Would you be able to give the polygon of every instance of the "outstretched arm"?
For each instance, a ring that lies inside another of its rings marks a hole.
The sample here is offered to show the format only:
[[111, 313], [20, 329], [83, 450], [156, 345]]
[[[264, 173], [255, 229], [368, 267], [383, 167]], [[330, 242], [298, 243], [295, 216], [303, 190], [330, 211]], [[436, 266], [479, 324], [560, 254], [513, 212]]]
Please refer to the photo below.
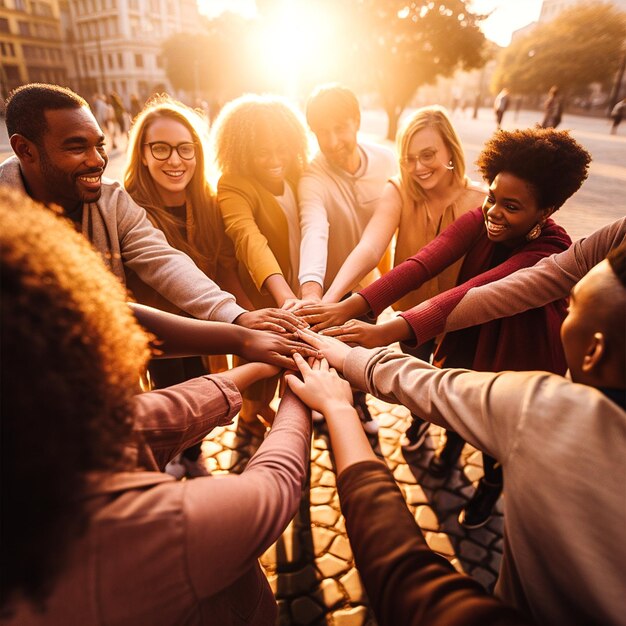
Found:
[[282, 368], [295, 369], [291, 356], [294, 351], [301, 351], [306, 356], [313, 356], [318, 353], [315, 349], [307, 348], [303, 343], [278, 334], [253, 330], [232, 324], [197, 320], [176, 315], [135, 303], [128, 303], [139, 323], [156, 337], [154, 345], [160, 357], [174, 357], [203, 354], [236, 354], [250, 361], [266, 362]]
[[358, 244], [346, 259], [323, 298], [323, 302], [328, 303], [338, 302], [343, 296], [354, 288], [362, 278], [375, 268], [383, 256], [399, 224], [402, 205], [398, 190], [392, 183], [388, 182], [379, 201], [375, 211], [367, 225]]
[[487, 594], [482, 586], [470, 577], [457, 573], [449, 562], [429, 548], [421, 531], [407, 507], [403, 496], [386, 466], [375, 456], [351, 404], [350, 385], [341, 379], [325, 360], [317, 361], [311, 368], [301, 357], [295, 356], [303, 381], [291, 375], [286, 378], [289, 386], [306, 404], [324, 414], [328, 426], [336, 464], [339, 495], [355, 560], [377, 619], [381, 626], [394, 626], [398, 624], [432, 625], [447, 624], [466, 624], [477, 626], [488, 623], [519, 625], [527, 623], [514, 610]]

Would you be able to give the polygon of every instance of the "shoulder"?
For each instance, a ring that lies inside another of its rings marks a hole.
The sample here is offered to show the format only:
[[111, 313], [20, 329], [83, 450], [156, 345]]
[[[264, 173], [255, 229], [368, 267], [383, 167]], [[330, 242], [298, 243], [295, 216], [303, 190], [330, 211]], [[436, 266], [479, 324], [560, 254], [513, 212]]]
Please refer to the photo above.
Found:
[[252, 179], [241, 175], [233, 174], [224, 174], [219, 179], [217, 187], [217, 196], [218, 200], [226, 194], [237, 193], [244, 196], [251, 197], [258, 196], [259, 192], [258, 185], [256, 185]]

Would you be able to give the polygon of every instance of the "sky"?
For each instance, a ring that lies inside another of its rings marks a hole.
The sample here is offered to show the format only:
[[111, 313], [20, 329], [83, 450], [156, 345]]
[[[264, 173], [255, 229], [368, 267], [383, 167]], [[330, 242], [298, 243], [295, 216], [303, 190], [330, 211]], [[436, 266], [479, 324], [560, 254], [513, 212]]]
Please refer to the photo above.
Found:
[[[473, 12], [480, 13], [494, 12], [481, 24], [487, 38], [503, 46], [507, 46], [510, 42], [512, 32], [538, 19], [541, 10], [542, 0], [468, 0], [468, 5]], [[226, 10], [240, 13], [247, 16], [252, 16], [255, 12], [255, 5], [254, 0], [198, 0], [199, 7], [201, 12], [210, 16], [215, 16]]]

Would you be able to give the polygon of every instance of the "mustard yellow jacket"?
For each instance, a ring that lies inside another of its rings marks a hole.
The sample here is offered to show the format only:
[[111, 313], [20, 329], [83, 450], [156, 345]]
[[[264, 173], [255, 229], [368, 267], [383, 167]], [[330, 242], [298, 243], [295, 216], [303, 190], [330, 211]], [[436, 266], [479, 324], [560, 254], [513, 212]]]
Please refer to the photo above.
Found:
[[[284, 212], [273, 194], [252, 178], [231, 174], [224, 174], [218, 182], [217, 198], [219, 207], [222, 214], [226, 233], [233, 242], [238, 263], [239, 275], [245, 292], [257, 308], [277, 305], [262, 286], [268, 277], [274, 274], [281, 274], [288, 283], [291, 275], [288, 224]], [[296, 183], [287, 180], [296, 195]]]

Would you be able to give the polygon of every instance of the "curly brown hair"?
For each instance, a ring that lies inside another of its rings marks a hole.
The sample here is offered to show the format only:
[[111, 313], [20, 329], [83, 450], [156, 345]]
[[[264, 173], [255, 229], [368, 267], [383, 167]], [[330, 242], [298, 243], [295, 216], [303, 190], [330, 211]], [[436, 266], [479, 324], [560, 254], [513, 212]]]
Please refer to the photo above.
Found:
[[252, 177], [253, 150], [256, 145], [260, 127], [270, 128], [273, 134], [280, 135], [285, 141], [291, 155], [291, 163], [286, 177], [294, 181], [298, 180], [307, 162], [308, 156], [308, 140], [301, 114], [285, 99], [278, 96], [247, 94], [232, 101], [224, 106], [214, 123], [211, 132], [215, 155], [216, 164], [220, 174], [235, 174]]
[[5, 607], [16, 593], [40, 606], [62, 566], [71, 543], [87, 524], [88, 516], [83, 499], [87, 472], [132, 468], [124, 452], [133, 428], [132, 400], [138, 391], [138, 381], [149, 357], [148, 336], [138, 325], [127, 305], [124, 288], [105, 267], [100, 257], [66, 219], [17, 192], [0, 187], [0, 276], [1, 350], [0, 369], [1, 399], [1, 513], [2, 579], [0, 587], [0, 606]]
[[499, 130], [486, 143], [476, 162], [485, 179], [491, 184], [499, 172], [508, 172], [527, 182], [534, 190], [539, 208], [543, 209], [553, 207], [555, 211], [572, 195], [578, 190], [587, 177], [591, 156], [567, 131], [536, 127], [511, 131]]

